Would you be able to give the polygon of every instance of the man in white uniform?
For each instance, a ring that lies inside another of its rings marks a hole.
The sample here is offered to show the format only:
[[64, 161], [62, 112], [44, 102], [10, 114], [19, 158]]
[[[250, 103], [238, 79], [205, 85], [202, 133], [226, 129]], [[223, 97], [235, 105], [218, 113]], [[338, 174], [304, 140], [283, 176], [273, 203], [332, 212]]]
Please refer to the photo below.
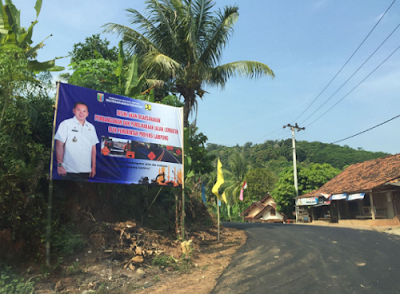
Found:
[[86, 121], [86, 119], [89, 114], [87, 105], [81, 102], [77, 102], [74, 107], [73, 112], [75, 116], [60, 123], [55, 137], [56, 141], [56, 149], [57, 171], [60, 176], [67, 180], [87, 180], [91, 177], [94, 177], [96, 173], [96, 144], [99, 143], [95, 128], [92, 124]]

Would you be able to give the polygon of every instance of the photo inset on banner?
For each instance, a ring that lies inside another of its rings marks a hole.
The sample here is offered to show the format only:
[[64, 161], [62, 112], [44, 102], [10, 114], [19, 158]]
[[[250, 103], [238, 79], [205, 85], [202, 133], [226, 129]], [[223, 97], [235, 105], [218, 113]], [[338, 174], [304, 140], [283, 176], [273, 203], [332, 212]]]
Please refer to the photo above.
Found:
[[163, 145], [152, 143], [141, 142], [132, 140], [128, 140], [112, 137], [102, 136], [101, 149], [101, 153], [105, 156], [119, 157], [123, 157], [132, 159], [136, 159], [156, 161], [175, 163], [182, 164], [182, 152], [181, 148], [177, 147]]
[[76, 102], [72, 111], [73, 117], [65, 120], [60, 123], [55, 136], [55, 142], [57, 169], [57, 173], [62, 179], [69, 180], [87, 181], [89, 177], [93, 178], [96, 174], [96, 144], [99, 143], [95, 127], [85, 119], [89, 116], [89, 108], [84, 102]]

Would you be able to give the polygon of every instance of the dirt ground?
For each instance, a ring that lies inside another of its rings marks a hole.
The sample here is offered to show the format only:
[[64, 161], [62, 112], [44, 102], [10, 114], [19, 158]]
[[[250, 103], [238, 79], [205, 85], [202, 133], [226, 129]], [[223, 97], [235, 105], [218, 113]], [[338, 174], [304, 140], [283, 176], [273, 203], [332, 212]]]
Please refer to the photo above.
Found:
[[[246, 241], [246, 235], [244, 231], [221, 227], [220, 240], [217, 241], [217, 228], [198, 229], [186, 235], [190, 246], [182, 248], [182, 242], [167, 237], [160, 232], [138, 227], [132, 222], [114, 224], [108, 229], [91, 235], [92, 248], [90, 246], [80, 253], [71, 257], [49, 275], [40, 274], [39, 269], [31, 269], [26, 277], [37, 280], [35, 289], [36, 293], [81, 293], [85, 294], [94, 293], [104, 294], [109, 293], [186, 293], [190, 292], [201, 294], [210, 293], [216, 285], [217, 280], [236, 252]], [[313, 222], [309, 224], [299, 223], [295, 225], [317, 225], [345, 227], [366, 230], [373, 230], [385, 233], [400, 235], [400, 227], [391, 227], [351, 226]], [[161, 262], [156, 265], [153, 261], [158, 258]], [[163, 263], [160, 257], [166, 258]], [[187, 250], [186, 255], [182, 254]]]
[[[71, 257], [49, 275], [45, 276], [32, 268], [27, 278], [37, 279], [35, 286], [35, 293], [85, 293], [185, 293], [192, 292], [201, 294], [209, 293], [214, 289], [217, 279], [228, 265], [232, 256], [246, 242], [246, 234], [242, 231], [234, 229], [221, 227], [220, 240], [217, 242], [217, 228], [211, 228], [188, 233], [189, 246], [182, 249], [181, 241], [169, 239], [161, 233], [144, 228], [137, 228], [135, 223], [129, 222], [116, 224], [106, 232], [98, 232], [92, 235], [93, 248], [89, 247], [81, 253]], [[164, 257], [168, 262], [156, 264], [152, 262], [155, 258], [162, 261], [159, 257]], [[184, 256], [183, 252], [187, 250], [191, 251]]]

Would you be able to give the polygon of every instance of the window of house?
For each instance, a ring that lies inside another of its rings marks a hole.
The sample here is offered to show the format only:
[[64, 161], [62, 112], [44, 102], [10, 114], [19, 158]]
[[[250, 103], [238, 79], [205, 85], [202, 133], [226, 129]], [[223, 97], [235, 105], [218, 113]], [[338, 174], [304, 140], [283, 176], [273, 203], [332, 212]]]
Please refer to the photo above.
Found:
[[272, 216], [275, 216], [276, 214], [275, 210], [273, 208], [270, 212], [271, 217]]

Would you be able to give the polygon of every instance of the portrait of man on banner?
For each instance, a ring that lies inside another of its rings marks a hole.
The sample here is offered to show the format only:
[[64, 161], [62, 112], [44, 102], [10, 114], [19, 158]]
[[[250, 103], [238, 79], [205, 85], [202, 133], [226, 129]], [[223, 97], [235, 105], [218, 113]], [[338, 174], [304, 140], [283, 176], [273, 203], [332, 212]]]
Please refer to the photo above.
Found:
[[96, 174], [96, 146], [99, 142], [94, 125], [86, 120], [89, 114], [89, 107], [83, 102], [76, 102], [72, 111], [74, 116], [61, 122], [58, 127], [55, 137], [55, 144], [57, 168], [57, 172], [61, 179], [69, 180], [86, 181], [91, 177], [92, 179]]

